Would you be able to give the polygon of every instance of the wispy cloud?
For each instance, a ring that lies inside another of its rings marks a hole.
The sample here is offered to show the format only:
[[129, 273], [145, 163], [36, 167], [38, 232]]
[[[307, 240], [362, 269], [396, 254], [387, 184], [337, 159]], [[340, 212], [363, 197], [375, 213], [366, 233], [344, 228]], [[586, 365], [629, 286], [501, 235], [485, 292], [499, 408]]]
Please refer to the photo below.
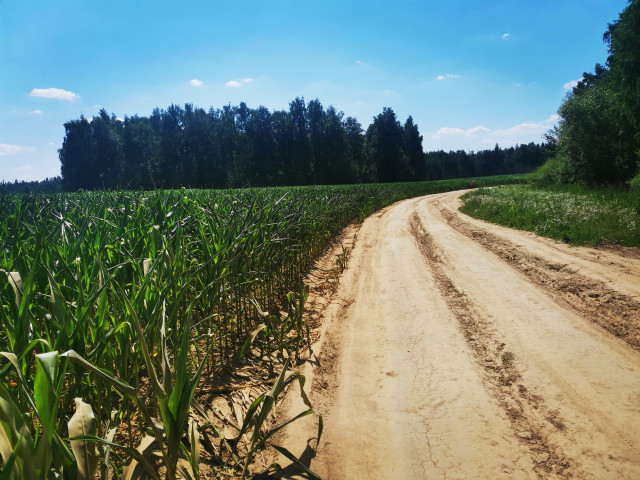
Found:
[[435, 78], [439, 81], [441, 81], [449, 79], [455, 79], [460, 77], [460, 75], [456, 74], [447, 74], [445, 75], [440, 75]]
[[190, 86], [191, 85], [195, 87], [201, 87], [205, 84], [200, 80], [195, 78], [189, 81]]
[[243, 78], [239, 80], [232, 80], [225, 83], [225, 87], [237, 88], [241, 87], [245, 84], [253, 82], [253, 78]]
[[0, 156], [11, 155], [26, 152], [31, 152], [35, 150], [33, 147], [24, 146], [7, 144], [0, 144]]
[[511, 33], [505, 33], [501, 35], [501, 39], [502, 41], [506, 41], [510, 39], [511, 35]]
[[508, 127], [494, 130], [481, 125], [466, 129], [451, 127], [442, 127], [431, 137], [437, 148], [450, 149], [455, 150], [459, 149], [472, 150], [488, 148], [497, 143], [504, 147], [532, 142], [540, 142], [543, 134], [559, 121], [559, 116], [554, 114], [541, 121], [529, 121]]
[[42, 89], [34, 88], [29, 94], [30, 96], [71, 101], [80, 98], [76, 93], [62, 89], [56, 88], [50, 88]]
[[440, 137], [450, 135], [458, 135], [462, 136], [473, 137], [485, 133], [492, 131], [488, 128], [483, 126], [476, 126], [469, 129], [464, 129], [452, 127], [445, 127], [441, 128], [436, 132], [435, 136]]
[[565, 90], [570, 90], [577, 86], [580, 81], [584, 80], [584, 78], [579, 78], [581, 79], [571, 81], [564, 84], [563, 86]]
[[29, 114], [34, 115], [40, 115], [44, 113], [41, 110], [37, 109], [29, 112], [28, 112]]

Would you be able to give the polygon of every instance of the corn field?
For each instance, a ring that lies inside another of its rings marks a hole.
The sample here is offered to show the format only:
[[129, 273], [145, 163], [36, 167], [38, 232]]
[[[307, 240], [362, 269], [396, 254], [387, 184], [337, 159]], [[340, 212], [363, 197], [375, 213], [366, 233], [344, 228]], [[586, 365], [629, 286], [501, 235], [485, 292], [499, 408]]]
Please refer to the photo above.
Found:
[[[290, 358], [305, 341], [303, 275], [339, 232], [348, 225], [395, 201], [413, 196], [468, 186], [469, 181], [431, 183], [204, 191], [102, 192], [27, 196], [0, 194], [0, 441], [1, 479], [168, 478], [200, 478], [201, 449], [200, 431], [212, 428], [196, 399], [203, 377], [211, 378], [256, 336], [256, 328], [262, 332], [262, 349], [285, 352], [279, 356], [282, 371], [270, 390], [250, 405], [239, 436], [249, 435], [250, 443], [241, 453], [237, 442], [222, 440], [213, 450], [211, 462], [246, 476], [248, 461], [271, 434], [260, 429], [278, 394], [291, 382], [304, 380], [297, 374], [284, 375]], [[158, 453], [154, 458], [145, 453], [151, 448]], [[288, 315], [266, 314], [289, 311]]]

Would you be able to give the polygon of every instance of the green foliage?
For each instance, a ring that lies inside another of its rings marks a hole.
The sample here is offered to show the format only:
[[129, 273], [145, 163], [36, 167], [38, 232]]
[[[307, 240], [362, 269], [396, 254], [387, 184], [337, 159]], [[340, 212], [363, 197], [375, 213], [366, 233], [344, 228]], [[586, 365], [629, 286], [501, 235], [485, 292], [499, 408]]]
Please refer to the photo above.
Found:
[[402, 126], [398, 120], [394, 111], [390, 108], [385, 107], [382, 113], [375, 117], [373, 122], [367, 130], [365, 148], [365, 154], [368, 158], [368, 162], [375, 166], [378, 181], [384, 182], [410, 181], [410, 174], [407, 156], [403, 155], [404, 143]]
[[582, 80], [569, 94], [559, 110], [560, 122], [557, 154], [552, 165], [542, 170], [540, 174], [543, 179], [560, 183], [578, 182], [588, 185], [622, 185], [628, 182], [637, 171], [637, 164], [640, 154], [640, 77], [640, 0], [631, 0], [616, 22], [610, 25], [603, 38], [609, 45], [609, 55], [606, 66], [597, 64], [593, 74], [585, 73]]
[[90, 121], [83, 117], [65, 123], [65, 138], [59, 153], [62, 171], [62, 188], [66, 191], [124, 188], [135, 189], [172, 188], [218, 188], [252, 186], [308, 185], [313, 184], [328, 185], [385, 182], [416, 181], [529, 172], [543, 163], [544, 147], [532, 144], [477, 152], [423, 152], [422, 137], [411, 116], [402, 126], [391, 108], [384, 108], [363, 135], [362, 127], [354, 117], [346, 117], [332, 106], [325, 109], [317, 98], [307, 103], [301, 98], [297, 98], [289, 104], [289, 110], [270, 112], [266, 107], [250, 108], [244, 103], [207, 111], [187, 103], [183, 107], [172, 105], [165, 110], [155, 109], [150, 117], [127, 117], [123, 120], [102, 111]]
[[469, 215], [506, 226], [535, 232], [540, 235], [570, 243], [594, 245], [616, 243], [628, 246], [640, 246], [640, 219], [637, 208], [637, 197], [624, 190], [609, 188], [591, 189], [574, 185], [546, 187], [536, 187], [529, 185], [514, 185], [487, 189], [482, 189], [466, 194], [463, 198], [465, 203], [461, 210]]
[[403, 152], [410, 171], [411, 179], [418, 181], [426, 179], [425, 173], [426, 167], [422, 143], [423, 138], [419, 133], [418, 126], [414, 123], [413, 118], [409, 116], [403, 128]]
[[630, 189], [634, 192], [640, 193], [640, 167], [638, 172], [629, 182]]
[[343, 114], [330, 107], [326, 110], [317, 99], [306, 104], [303, 98], [297, 98], [290, 103], [288, 111], [271, 112], [264, 107], [250, 110], [244, 102], [236, 107], [227, 106], [217, 110], [212, 108], [207, 112], [190, 104], [169, 106], [166, 110], [155, 109], [150, 117], [125, 117], [123, 121], [103, 110], [90, 121], [83, 117], [65, 123], [65, 138], [59, 153], [62, 172], [62, 186], [65, 191], [104, 189], [119, 187], [151, 189], [157, 187], [224, 188], [250, 185], [257, 186], [324, 184], [345, 184], [370, 179], [364, 172], [362, 130], [356, 120], [350, 117], [343, 121]]
[[445, 179], [508, 174], [526, 174], [541, 166], [549, 156], [550, 143], [536, 144], [530, 143], [502, 149], [497, 145], [493, 149], [467, 153], [463, 150], [446, 152], [442, 151], [428, 152], [425, 156], [426, 179]]
[[556, 155], [535, 171], [532, 175], [532, 183], [541, 186], [548, 186], [556, 184], [567, 184], [575, 181], [576, 172], [572, 167], [570, 162], [565, 160], [562, 156]]

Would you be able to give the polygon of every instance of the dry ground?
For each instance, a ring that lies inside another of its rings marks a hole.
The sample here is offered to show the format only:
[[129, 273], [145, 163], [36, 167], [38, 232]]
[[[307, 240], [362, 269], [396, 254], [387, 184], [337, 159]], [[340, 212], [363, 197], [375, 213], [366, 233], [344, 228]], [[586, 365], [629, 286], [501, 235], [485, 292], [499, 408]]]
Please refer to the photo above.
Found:
[[[531, 478], [640, 479], [640, 257], [636, 250], [576, 248], [472, 219], [458, 212], [460, 191], [402, 201], [367, 219], [359, 229], [349, 265], [332, 295], [315, 292], [312, 308], [319, 312], [323, 323], [313, 358], [305, 367], [312, 403], [324, 414], [325, 432], [315, 455], [311, 448], [316, 427], [312, 420], [294, 423], [281, 441], [326, 479], [527, 479]], [[291, 415], [305, 409], [292, 397], [287, 408]], [[287, 468], [284, 475], [294, 476], [294, 468]]]

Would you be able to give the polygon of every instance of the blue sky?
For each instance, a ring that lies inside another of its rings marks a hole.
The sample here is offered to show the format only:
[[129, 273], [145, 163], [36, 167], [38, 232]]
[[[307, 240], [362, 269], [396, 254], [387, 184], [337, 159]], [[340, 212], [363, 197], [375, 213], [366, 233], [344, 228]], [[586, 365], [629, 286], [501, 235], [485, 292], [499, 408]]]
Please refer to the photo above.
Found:
[[541, 141], [541, 135], [555, 124], [557, 111], [572, 82], [607, 58], [602, 33], [627, 5], [627, 0], [554, 0], [292, 1], [180, 1], [0, 0], [0, 180], [37, 180], [60, 174], [57, 151], [64, 137], [63, 123], [83, 115], [91, 117], [103, 108], [119, 117], [150, 114], [153, 108], [188, 103], [207, 109], [244, 101], [251, 107], [265, 106], [271, 110], [286, 109], [293, 98], [315, 99], [357, 118], [365, 129], [384, 107], [392, 107], [402, 123], [411, 114], [422, 132], [424, 150], [473, 150]]

